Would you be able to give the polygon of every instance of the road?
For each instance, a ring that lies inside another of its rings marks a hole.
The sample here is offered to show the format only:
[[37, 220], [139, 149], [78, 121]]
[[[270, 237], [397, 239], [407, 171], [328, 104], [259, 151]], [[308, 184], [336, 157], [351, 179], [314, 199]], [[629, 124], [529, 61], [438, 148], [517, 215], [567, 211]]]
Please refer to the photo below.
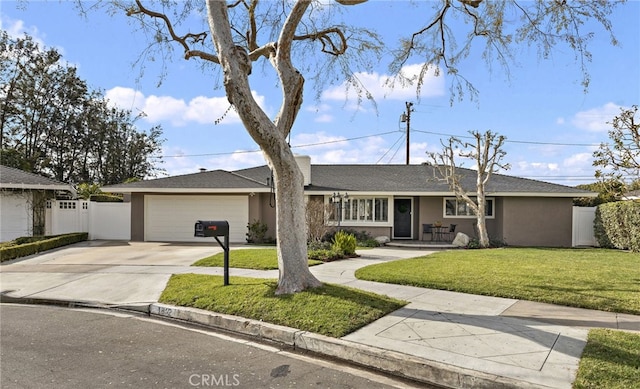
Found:
[[193, 327], [151, 319], [145, 316], [106, 310], [85, 310], [46, 306], [0, 304], [0, 356], [1, 366], [0, 385], [3, 389], [14, 388], [152, 388], [184, 388], [223, 387], [246, 388], [401, 388], [420, 387], [407, 382], [343, 364], [325, 360]]

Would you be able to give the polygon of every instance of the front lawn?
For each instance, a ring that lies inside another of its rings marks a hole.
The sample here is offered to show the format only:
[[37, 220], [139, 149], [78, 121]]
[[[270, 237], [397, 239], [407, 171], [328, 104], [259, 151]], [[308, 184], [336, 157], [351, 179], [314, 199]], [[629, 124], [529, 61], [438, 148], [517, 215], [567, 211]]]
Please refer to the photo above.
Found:
[[496, 296], [623, 313], [640, 314], [640, 254], [615, 250], [595, 249], [505, 248], [501, 249], [445, 251], [422, 257], [368, 266], [357, 270], [356, 277], [360, 279], [485, 295]]
[[[274, 248], [267, 248], [263, 249], [238, 249], [229, 251], [229, 266], [232, 268], [239, 268], [261, 270], [267, 270], [278, 269], [277, 256], [277, 250]], [[199, 260], [191, 266], [216, 267], [222, 267], [224, 263], [224, 253], [222, 252]], [[309, 266], [317, 265], [324, 262], [317, 260], [308, 260]]]
[[171, 277], [159, 301], [168, 304], [191, 307], [248, 318], [295, 328], [334, 337], [341, 337], [407, 304], [407, 302], [368, 292], [342, 286], [327, 284], [317, 288], [290, 295], [276, 296], [275, 292], [277, 284], [277, 280], [236, 277], [230, 277], [230, 285], [223, 286], [223, 278], [219, 276], [188, 274], [179, 274]]
[[640, 334], [606, 329], [594, 329], [589, 332], [587, 344], [583, 352], [576, 378], [573, 384], [573, 389], [598, 389], [602, 388], [615, 389], [640, 388]]

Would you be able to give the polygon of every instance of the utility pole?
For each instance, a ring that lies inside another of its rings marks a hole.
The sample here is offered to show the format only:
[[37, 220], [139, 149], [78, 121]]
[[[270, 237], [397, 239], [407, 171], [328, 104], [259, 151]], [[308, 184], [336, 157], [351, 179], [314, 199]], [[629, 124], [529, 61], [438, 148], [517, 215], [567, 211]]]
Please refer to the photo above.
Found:
[[413, 103], [409, 102], [406, 102], [406, 113], [401, 114], [401, 122], [406, 122], [406, 165], [409, 165], [410, 157], [410, 119], [412, 110]]

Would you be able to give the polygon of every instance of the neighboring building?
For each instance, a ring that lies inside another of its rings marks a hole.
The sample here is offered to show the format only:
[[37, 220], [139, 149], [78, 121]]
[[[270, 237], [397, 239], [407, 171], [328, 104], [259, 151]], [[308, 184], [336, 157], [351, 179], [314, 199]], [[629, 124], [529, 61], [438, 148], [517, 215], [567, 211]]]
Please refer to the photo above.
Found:
[[19, 237], [45, 234], [47, 201], [59, 197], [75, 197], [76, 193], [74, 188], [69, 184], [14, 168], [0, 165], [0, 242], [9, 241]]
[[[387, 236], [392, 239], [422, 240], [422, 224], [439, 221], [446, 225], [456, 224], [456, 231], [475, 237], [475, 217], [463, 202], [459, 201], [445, 183], [434, 179], [433, 167], [428, 165], [311, 165], [309, 157], [299, 155], [297, 159], [305, 178], [305, 194], [310, 199], [319, 199], [330, 205], [333, 194], [349, 195], [335, 206], [342, 227], [368, 232], [373, 236]], [[109, 186], [101, 189], [131, 195], [131, 241], [200, 241], [192, 235], [196, 220], [229, 220], [231, 242], [245, 242], [248, 224], [260, 220], [269, 226], [268, 235], [275, 236], [275, 215], [270, 168], [266, 165], [231, 172], [218, 170]], [[491, 238], [505, 241], [508, 245], [568, 247], [572, 245], [572, 199], [578, 197], [592, 197], [598, 194], [571, 187], [504, 175], [494, 174], [486, 187], [488, 205], [487, 228]], [[468, 169], [458, 169], [466, 188], [475, 188], [476, 172]]]

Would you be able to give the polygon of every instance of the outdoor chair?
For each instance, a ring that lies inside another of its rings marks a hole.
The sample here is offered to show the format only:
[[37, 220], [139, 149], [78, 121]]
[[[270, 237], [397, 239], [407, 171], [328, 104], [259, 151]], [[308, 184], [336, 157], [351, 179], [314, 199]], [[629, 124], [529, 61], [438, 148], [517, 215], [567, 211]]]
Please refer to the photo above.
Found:
[[423, 224], [422, 236], [422, 240], [425, 240], [424, 237], [427, 234], [431, 235], [430, 236], [430, 240], [433, 240], [433, 232], [434, 234], [433, 228], [433, 224]]
[[446, 233], [449, 241], [452, 241], [454, 236], [455, 236], [455, 231], [457, 224], [450, 224], [449, 229]]

